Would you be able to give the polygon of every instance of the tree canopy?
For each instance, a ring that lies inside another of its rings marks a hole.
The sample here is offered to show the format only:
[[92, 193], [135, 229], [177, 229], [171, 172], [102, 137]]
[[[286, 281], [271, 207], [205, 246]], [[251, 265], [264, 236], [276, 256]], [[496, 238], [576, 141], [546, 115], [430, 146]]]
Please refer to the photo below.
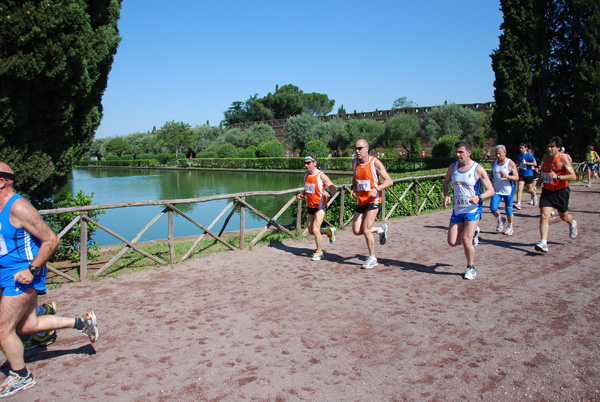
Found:
[[227, 126], [237, 123], [248, 122], [262, 121], [274, 119], [283, 119], [305, 113], [315, 116], [321, 116], [326, 115], [332, 111], [335, 101], [329, 99], [327, 95], [318, 93], [305, 93], [296, 86], [291, 84], [280, 87], [278, 85], [274, 93], [269, 93], [264, 97], [258, 99], [258, 94], [251, 95], [245, 102], [238, 101], [234, 101], [229, 108], [224, 114], [225, 120], [222, 122]]
[[120, 13], [121, 0], [79, 0], [44, 2], [7, 0], [2, 2], [0, 13], [0, 117], [0, 159], [12, 167], [17, 176], [15, 186], [18, 191], [36, 201], [49, 197], [64, 183], [74, 161], [90, 148], [94, 133], [100, 123], [102, 112], [101, 99], [107, 83], [107, 78], [120, 40], [117, 23]]
[[507, 146], [509, 152], [516, 153], [520, 142], [526, 142], [539, 150], [543, 150], [549, 137], [560, 135], [572, 155], [582, 155], [587, 145], [598, 144], [600, 137], [600, 29], [600, 0], [501, 0], [501, 8], [504, 14], [499, 48], [491, 56], [496, 79], [494, 84], [496, 103], [492, 117], [492, 128], [497, 132], [497, 141]]

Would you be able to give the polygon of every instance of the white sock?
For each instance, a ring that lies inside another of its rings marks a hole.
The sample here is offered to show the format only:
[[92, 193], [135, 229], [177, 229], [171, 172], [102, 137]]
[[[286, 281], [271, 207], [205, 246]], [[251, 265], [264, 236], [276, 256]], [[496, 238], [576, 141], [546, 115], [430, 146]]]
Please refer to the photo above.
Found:
[[384, 231], [382, 227], [379, 227], [377, 233], [380, 235], [384, 233]]
[[545, 245], [547, 245], [547, 240], [543, 239], [540, 241], [540, 244]]

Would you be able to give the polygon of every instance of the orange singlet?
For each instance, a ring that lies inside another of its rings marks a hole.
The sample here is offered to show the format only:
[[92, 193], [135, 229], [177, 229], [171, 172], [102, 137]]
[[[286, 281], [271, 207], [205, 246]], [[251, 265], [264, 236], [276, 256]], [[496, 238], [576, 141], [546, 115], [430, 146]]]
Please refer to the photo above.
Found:
[[565, 174], [568, 172], [564, 169], [557, 169], [557, 161], [564, 155], [559, 153], [557, 157], [551, 162], [548, 161], [551, 156], [547, 156], [544, 160], [542, 166], [542, 171], [544, 172], [543, 179], [543, 188], [552, 191], [556, 191], [568, 187], [568, 181], [553, 179], [549, 178], [547, 174], [551, 171], [554, 171], [558, 175]]
[[369, 160], [364, 164], [360, 164], [357, 157], [353, 162], [354, 177], [356, 184], [356, 193], [358, 198], [357, 203], [360, 206], [373, 203], [380, 204], [381, 202], [381, 191], [379, 191], [375, 197], [370, 197], [369, 194], [372, 188], [374, 188], [381, 183], [379, 175], [375, 167], [375, 157], [371, 156]]
[[327, 200], [323, 193], [325, 186], [321, 178], [322, 171], [318, 170], [314, 175], [310, 175], [305, 171], [304, 186], [307, 203], [307, 207], [312, 208], [319, 208], [327, 206]]

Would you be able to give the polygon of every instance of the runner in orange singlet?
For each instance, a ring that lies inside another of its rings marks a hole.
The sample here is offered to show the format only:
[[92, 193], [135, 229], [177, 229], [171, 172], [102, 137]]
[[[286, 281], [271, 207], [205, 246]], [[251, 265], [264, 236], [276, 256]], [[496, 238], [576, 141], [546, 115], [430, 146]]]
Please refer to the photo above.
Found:
[[307, 202], [307, 222], [309, 233], [314, 236], [317, 250], [312, 256], [312, 261], [317, 261], [323, 259], [322, 242], [322, 234], [326, 234], [332, 244], [335, 240], [336, 229], [332, 226], [329, 230], [320, 228], [324, 219], [327, 207], [327, 198], [334, 194], [338, 190], [325, 173], [319, 170], [316, 156], [309, 154], [304, 159], [306, 170], [304, 177], [304, 192], [297, 195], [298, 199], [306, 198]]
[[373, 233], [378, 233], [380, 238], [380, 245], [387, 243], [387, 231], [388, 227], [385, 223], [379, 227], [373, 227], [374, 222], [381, 207], [382, 190], [386, 189], [392, 186], [393, 182], [381, 161], [374, 157], [369, 155], [369, 147], [366, 140], [360, 139], [355, 145], [355, 158], [353, 162], [353, 183], [351, 192], [351, 196], [358, 199], [353, 218], [353, 233], [356, 235], [364, 235], [368, 248], [369, 254], [362, 268], [367, 269], [375, 268], [378, 264], [375, 254], [374, 240]]
[[548, 154], [544, 159], [542, 165], [542, 176], [543, 187], [539, 205], [540, 209], [540, 227], [541, 241], [534, 246], [537, 251], [548, 252], [547, 241], [549, 230], [549, 219], [553, 210], [557, 210], [561, 219], [569, 224], [570, 228], [570, 237], [575, 238], [578, 233], [577, 223], [568, 211], [569, 207], [570, 191], [567, 181], [572, 180], [576, 180], [576, 174], [573, 169], [571, 163], [570, 158], [560, 152], [562, 145], [562, 139], [559, 137], [552, 137], [548, 143]]

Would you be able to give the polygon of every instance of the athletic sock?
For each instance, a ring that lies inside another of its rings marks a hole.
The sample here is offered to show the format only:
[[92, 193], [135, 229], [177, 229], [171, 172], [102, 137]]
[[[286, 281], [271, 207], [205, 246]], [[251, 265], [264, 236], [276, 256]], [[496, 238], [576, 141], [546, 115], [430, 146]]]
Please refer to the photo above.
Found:
[[383, 228], [381, 227], [379, 227], [377, 233], [378, 234], [383, 234], [384, 232]]
[[29, 373], [27, 367], [22, 368], [24, 369], [18, 370], [11, 370], [15, 373], [20, 377], [26, 377], [28, 374]]
[[76, 318], [74, 328], [78, 330], [81, 330], [85, 328], [85, 322], [81, 319], [83, 318]]
[[545, 245], [547, 245], [547, 240], [543, 239], [540, 241], [540, 244]]

